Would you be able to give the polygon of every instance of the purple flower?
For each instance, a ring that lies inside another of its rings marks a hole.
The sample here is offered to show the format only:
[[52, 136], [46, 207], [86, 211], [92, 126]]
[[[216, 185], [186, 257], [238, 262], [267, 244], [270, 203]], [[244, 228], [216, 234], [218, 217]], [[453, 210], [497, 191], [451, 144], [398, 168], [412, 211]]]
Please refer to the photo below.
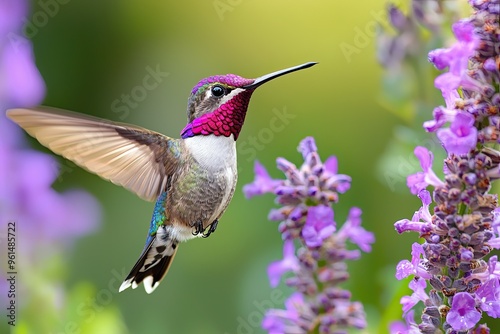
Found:
[[457, 112], [453, 109], [448, 109], [441, 106], [437, 107], [433, 110], [433, 114], [434, 120], [425, 121], [423, 125], [427, 132], [433, 132], [442, 127], [445, 123], [453, 120]]
[[306, 222], [302, 230], [302, 236], [304, 239], [307, 246], [312, 248], [322, 246], [323, 240], [329, 237], [334, 233], [336, 229], [334, 219], [334, 213], [330, 206], [318, 205], [320, 206], [310, 207], [307, 216]]
[[474, 26], [469, 21], [463, 20], [453, 24], [453, 30], [458, 42], [449, 49], [437, 49], [429, 53], [429, 59], [438, 69], [442, 70], [448, 67], [450, 72], [442, 74], [435, 79], [435, 86], [445, 92], [455, 90], [462, 85], [469, 87], [476, 82], [466, 75], [468, 67], [469, 58], [473, 56], [477, 47], [479, 42], [478, 38], [474, 34]]
[[390, 334], [421, 334], [421, 331], [419, 330], [417, 325], [414, 320], [414, 312], [415, 311], [411, 310], [404, 315], [405, 321], [406, 322], [396, 321], [391, 323], [390, 328]]
[[421, 277], [428, 280], [431, 276], [426, 271], [425, 260], [421, 258], [424, 256], [424, 251], [422, 245], [418, 243], [414, 243], [412, 246], [412, 251], [411, 253], [412, 257], [411, 262], [407, 260], [401, 260], [397, 266], [396, 275], [396, 279], [400, 280], [412, 274], [416, 277]]
[[262, 327], [270, 334], [280, 334], [285, 333], [286, 327], [284, 320], [290, 318], [295, 318], [291, 311], [290, 314], [286, 312], [269, 312], [263, 319], [262, 323]]
[[271, 287], [277, 287], [282, 276], [285, 272], [292, 271], [297, 271], [299, 268], [299, 264], [297, 259], [295, 255], [295, 249], [294, 245], [293, 240], [285, 240], [283, 250], [283, 258], [282, 260], [271, 263], [268, 268], [268, 275], [270, 282]]
[[28, 10], [25, 1], [10, 1], [0, 0], [0, 15], [2, 19], [0, 25], [0, 88], [0, 108], [3, 112], [0, 116], [0, 184], [0, 207], [5, 208], [0, 211], [0, 220], [5, 221], [15, 221], [23, 238], [18, 241], [23, 254], [40, 256], [40, 250], [62, 244], [69, 244], [76, 237], [89, 233], [95, 229], [99, 220], [99, 208], [97, 202], [87, 193], [80, 191], [71, 191], [61, 194], [50, 188], [58, 173], [58, 165], [53, 157], [26, 148], [21, 134], [21, 130], [5, 117], [4, 109], [12, 106], [19, 107], [35, 105], [42, 101], [45, 91], [43, 80], [35, 65], [30, 42], [21, 36], [22, 18]]
[[423, 190], [419, 192], [419, 198], [421, 199], [423, 204], [421, 208], [416, 212], [412, 218], [412, 220], [404, 219], [397, 221], [394, 225], [398, 233], [402, 233], [410, 231], [417, 232], [423, 234], [430, 232], [433, 228], [432, 223], [432, 219], [431, 215], [429, 211], [429, 205], [431, 202], [430, 194], [427, 190]]
[[[470, 1], [475, 12], [470, 19], [461, 20], [452, 26], [457, 42], [449, 48], [429, 52], [429, 60], [440, 70], [449, 69], [435, 79], [435, 86], [441, 90], [447, 107], [436, 107], [433, 112], [433, 120], [424, 123], [424, 129], [435, 132], [448, 154], [444, 162], [444, 181], [439, 180], [431, 170], [432, 153], [423, 148], [416, 147], [415, 152], [424, 170], [408, 177], [408, 186], [413, 194], [418, 194], [423, 204], [410, 220], [404, 218], [394, 224], [398, 233], [409, 231], [418, 232], [424, 244], [413, 244], [412, 261], [403, 260], [397, 265], [396, 277], [400, 279], [412, 275], [424, 282], [428, 280], [432, 288], [427, 295], [423, 286], [418, 287], [413, 295], [402, 299], [404, 312], [409, 312], [419, 300], [426, 305], [421, 317], [422, 321], [418, 326], [422, 332], [448, 332], [451, 328], [455, 331], [466, 331], [470, 333], [489, 332], [487, 325], [477, 325], [484, 312], [491, 317], [500, 318], [500, 295], [499, 286], [500, 270], [497, 266], [497, 257], [493, 256], [486, 260], [491, 250], [500, 247], [500, 218], [497, 195], [489, 193], [493, 181], [498, 179], [500, 167], [500, 152], [490, 147], [500, 142], [500, 111], [498, 107], [500, 80], [500, 70], [491, 62], [498, 54], [496, 47], [500, 41], [497, 32], [500, 28], [498, 19], [497, 0]], [[442, 322], [440, 312], [449, 307], [446, 320]], [[430, 185], [434, 187], [432, 197], [425, 189]], [[450, 123], [449, 128], [444, 128], [446, 123]]]
[[296, 333], [302, 333], [303, 329], [300, 325], [311, 318], [312, 312], [308, 307], [307, 303], [305, 303], [304, 298], [301, 294], [296, 292], [291, 295], [285, 302], [286, 310], [273, 309], [269, 310], [265, 315], [261, 326], [271, 334]]
[[23, 24], [22, 19], [28, 12], [28, 7], [25, 1], [12, 1], [0, 0], [0, 109], [2, 109], [2, 119], [5, 109], [14, 106], [29, 106], [39, 104], [43, 99], [45, 92], [45, 87], [42, 79], [34, 63], [31, 44], [27, 39], [23, 37], [21, 32]]
[[458, 292], [453, 298], [451, 308], [446, 317], [446, 321], [451, 325], [454, 330], [459, 331], [463, 331], [468, 330], [474, 327], [481, 318], [481, 314], [475, 307], [475, 300], [469, 293], [465, 292]]
[[401, 334], [407, 332], [408, 329], [405, 323], [401, 321], [396, 321], [391, 323], [389, 328], [390, 332], [390, 334]]
[[500, 295], [500, 286], [498, 277], [489, 280], [485, 283], [476, 291], [476, 295], [479, 299], [480, 304], [480, 308], [485, 312], [492, 318], [500, 318], [500, 301], [498, 296]]
[[0, 3], [0, 36], [7, 36], [11, 32], [17, 32], [21, 30], [22, 24], [22, 18], [26, 15], [28, 11], [28, 7], [26, 1], [14, 1], [2, 0]]
[[374, 234], [364, 229], [361, 225], [361, 218], [362, 210], [356, 207], [350, 209], [348, 217], [346, 221], [338, 231], [338, 237], [348, 239], [359, 247], [362, 251], [367, 252], [371, 252], [371, 245], [375, 240]]
[[2, 89], [0, 92], [0, 100], [7, 101], [9, 106], [17, 106], [21, 105], [28, 106], [32, 106], [41, 102], [45, 94], [45, 87], [42, 79], [34, 63], [31, 44], [23, 37], [15, 34], [9, 36], [9, 41], [3, 45], [3, 51], [0, 41], [0, 73], [3, 73], [0, 77], [0, 86]]
[[[50, 187], [58, 175], [58, 164], [52, 156], [35, 151], [28, 148], [20, 129], [5, 117], [5, 109], [13, 107], [28, 107], [40, 104], [45, 96], [45, 86], [42, 78], [35, 65], [31, 43], [22, 36], [23, 17], [27, 15], [28, 9], [27, 2], [22, 0], [0, 0], [0, 194], [0, 222], [14, 222], [18, 236], [16, 268], [29, 273], [28, 277], [36, 277], [36, 284], [18, 284], [18, 288], [24, 297], [20, 305], [21, 309], [26, 305], [33, 304], [33, 299], [45, 308], [56, 313], [63, 309], [64, 295], [60, 282], [54, 282], [53, 271], [61, 271], [61, 261], [48, 261], [55, 251], [63, 254], [76, 238], [89, 233], [97, 228], [100, 217], [99, 205], [95, 199], [86, 192], [75, 190], [59, 193]], [[43, 293], [34, 291], [41, 285], [44, 289]], [[46, 323], [41, 331], [47, 330]], [[33, 326], [32, 331], [38, 331]], [[51, 281], [46, 282], [48, 276]], [[48, 262], [51, 268], [47, 268]]]
[[324, 173], [328, 178], [326, 185], [327, 188], [333, 191], [336, 191], [342, 194], [346, 192], [350, 189], [351, 183], [351, 179], [349, 176], [342, 174], [337, 174], [338, 170], [338, 164], [336, 156], [331, 156], [326, 160], [324, 165], [325, 169]]
[[315, 141], [313, 137], [305, 137], [299, 144], [298, 151], [303, 154], [303, 159], [306, 160], [310, 154], [318, 152], [317, 151], [317, 147]]
[[424, 279], [415, 279], [409, 282], [409, 287], [415, 292], [410, 296], [403, 296], [401, 299], [401, 303], [403, 306], [403, 313], [405, 314], [408, 312], [420, 301], [424, 302], [430, 298], [425, 291], [427, 284]]
[[437, 132], [437, 136], [449, 154], [458, 154], [456, 155], [466, 154], [471, 150], [475, 148], [477, 141], [477, 130], [474, 126], [475, 118], [468, 114], [462, 113], [458, 113], [455, 118], [450, 127], [445, 129], [439, 129]]
[[407, 26], [409, 24], [408, 19], [402, 12], [400, 9], [393, 5], [389, 5], [389, 9], [388, 10], [390, 22], [392, 26], [399, 30], [403, 31]]
[[428, 185], [432, 185], [436, 187], [443, 185], [443, 183], [437, 176], [432, 169], [433, 158], [433, 154], [426, 147], [417, 146], [414, 151], [415, 155], [419, 161], [422, 168], [423, 172], [418, 172], [407, 177], [407, 185], [415, 196], [417, 194], [422, 190], [428, 187]]
[[4, 147], [0, 149], [2, 158], [0, 162], [0, 169], [6, 173], [0, 173], [0, 183], [4, 186], [0, 187], [0, 203], [6, 204], [6, 209], [0, 213], [1, 219], [5, 221], [9, 219], [18, 222], [20, 231], [24, 236], [19, 242], [20, 246], [27, 252], [36, 254], [42, 242], [50, 246], [54, 243], [63, 244], [69, 243], [76, 237], [90, 233], [96, 228], [99, 220], [99, 206], [93, 197], [82, 191], [71, 191], [61, 194], [52, 189], [51, 185], [57, 177], [58, 169], [56, 160], [49, 155], [26, 149], [19, 149]]
[[[262, 324], [263, 328], [270, 333], [307, 333], [317, 329], [322, 333], [339, 333], [348, 328], [366, 328], [366, 322], [362, 304], [350, 301], [351, 295], [349, 291], [341, 289], [338, 285], [348, 279], [347, 267], [344, 261], [358, 259], [361, 251], [347, 249], [347, 241], [351, 241], [364, 251], [370, 251], [374, 239], [374, 235], [361, 227], [361, 209], [352, 208], [347, 219], [338, 232], [331, 203], [338, 202], [338, 194], [349, 190], [351, 180], [349, 176], [338, 173], [338, 166], [336, 157], [329, 157], [323, 165], [320, 159], [313, 137], [307, 137], [299, 143], [298, 151], [302, 154], [304, 161], [300, 169], [294, 164], [283, 158], [277, 158], [277, 167], [285, 174], [286, 180], [271, 180], [264, 168], [256, 169], [256, 181], [250, 185], [245, 186], [246, 192], [250, 189], [252, 194], [262, 194], [261, 189], [271, 182], [276, 182], [276, 186], [270, 186], [277, 197], [276, 202], [282, 206], [270, 212], [269, 219], [273, 221], [281, 221], [278, 228], [284, 241], [283, 259], [272, 263], [268, 268], [268, 274], [272, 288], [276, 287], [285, 272], [292, 271], [293, 275], [286, 279], [285, 283], [298, 291], [286, 303], [286, 310], [271, 309], [267, 312]], [[300, 246], [295, 250], [294, 243]]]
[[264, 166], [257, 161], [255, 161], [254, 168], [255, 176], [254, 183], [248, 184], [243, 187], [243, 191], [246, 197], [250, 198], [257, 195], [261, 195], [265, 193], [273, 193], [276, 187], [281, 184], [281, 180], [275, 180], [271, 178]]

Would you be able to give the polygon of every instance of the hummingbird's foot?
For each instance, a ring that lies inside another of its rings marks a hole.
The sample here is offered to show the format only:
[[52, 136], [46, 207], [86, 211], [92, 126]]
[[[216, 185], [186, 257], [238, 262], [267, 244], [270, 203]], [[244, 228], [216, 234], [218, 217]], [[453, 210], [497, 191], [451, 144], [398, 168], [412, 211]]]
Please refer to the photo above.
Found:
[[204, 228], [203, 224], [201, 220], [197, 220], [193, 225], [193, 226], [195, 229], [193, 233], [192, 234], [196, 236], [197, 235], [204, 232]]
[[201, 234], [203, 238], [206, 238], [212, 234], [216, 229], [218, 224], [218, 219], [213, 222], [205, 229], [201, 220], [198, 220], [193, 224], [194, 230], [192, 233], [194, 236]]
[[210, 236], [211, 234], [211, 233], [215, 232], [216, 229], [218, 225], [218, 220], [216, 219], [213, 223], [209, 225], [208, 230], [203, 234], [203, 238], [206, 238]]

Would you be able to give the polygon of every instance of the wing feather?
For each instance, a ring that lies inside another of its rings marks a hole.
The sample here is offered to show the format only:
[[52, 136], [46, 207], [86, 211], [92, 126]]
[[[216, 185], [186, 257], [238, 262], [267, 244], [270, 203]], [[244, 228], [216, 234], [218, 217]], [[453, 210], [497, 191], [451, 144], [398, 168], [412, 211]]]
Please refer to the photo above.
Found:
[[168, 176], [175, 170], [178, 159], [179, 141], [149, 130], [135, 126], [121, 123], [117, 123], [94, 117], [63, 110], [43, 107], [31, 109], [12, 109], [7, 112], [7, 116], [17, 123], [42, 144], [57, 153], [105, 179], [122, 186], [135, 193], [142, 198], [149, 201], [154, 201], [165, 188]]

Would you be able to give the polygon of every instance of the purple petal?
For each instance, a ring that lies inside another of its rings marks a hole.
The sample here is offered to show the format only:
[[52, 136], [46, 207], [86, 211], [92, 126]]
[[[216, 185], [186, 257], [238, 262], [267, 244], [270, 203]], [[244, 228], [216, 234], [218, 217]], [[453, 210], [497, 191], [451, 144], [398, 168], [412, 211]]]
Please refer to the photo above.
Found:
[[257, 195], [261, 195], [265, 193], [273, 193], [277, 186], [278, 186], [283, 182], [280, 180], [276, 180], [271, 178], [264, 166], [257, 161], [256, 160], [254, 166], [255, 178], [253, 182], [244, 186], [243, 191], [246, 197], [250, 198]]
[[333, 234], [336, 229], [334, 219], [334, 214], [333, 210], [330, 206], [322, 205], [317, 205], [319, 206], [310, 207], [307, 214], [307, 219], [302, 231], [302, 236], [305, 242], [308, 247], [318, 247], [322, 245], [323, 240], [327, 238]]
[[450, 72], [448, 72], [440, 75], [434, 80], [434, 84], [436, 88], [440, 89], [443, 93], [446, 92], [455, 90], [460, 86], [462, 78]]
[[398, 221], [394, 224], [396, 231], [400, 234], [404, 232], [417, 232], [421, 234], [429, 233], [432, 229], [432, 225], [430, 223], [426, 223], [415, 221], [411, 221], [407, 219], [403, 219]]
[[297, 311], [303, 307], [305, 303], [303, 295], [297, 292], [296, 292], [292, 294], [291, 294], [289, 298], [285, 301], [285, 304], [287, 311], [294, 313], [298, 315]]
[[436, 107], [433, 111], [433, 115], [434, 119], [429, 121], [424, 122], [423, 127], [429, 132], [434, 132], [438, 129], [442, 127], [446, 122], [451, 122], [454, 120], [457, 113], [456, 106], [456, 100], [460, 98], [455, 90], [443, 90], [443, 97], [446, 102], [446, 108], [442, 106]]
[[455, 36], [459, 41], [469, 43], [476, 43], [477, 39], [474, 34], [474, 25], [468, 20], [460, 20], [452, 25], [452, 29]]
[[458, 113], [449, 129], [441, 129], [437, 131], [437, 136], [449, 154], [453, 153], [457, 155], [466, 154], [476, 146], [477, 142], [477, 129], [473, 126], [474, 122], [474, 118], [470, 115], [465, 113]]
[[344, 224], [339, 232], [339, 235], [344, 235], [347, 237], [363, 251], [366, 252], [371, 252], [371, 244], [375, 242], [375, 238], [373, 233], [365, 230], [361, 225], [361, 218], [362, 210], [356, 207], [352, 207], [349, 213], [347, 220]]
[[283, 158], [279, 157], [276, 160], [277, 168], [283, 172], [288, 180], [290, 181], [292, 185], [301, 185], [304, 183], [303, 178], [301, 174], [297, 168], [296, 165]]
[[425, 183], [425, 173], [421, 172], [417, 172], [417, 173], [409, 175], [407, 178], [407, 187], [409, 188], [411, 193], [415, 195], [426, 188], [428, 185], [426, 181]]
[[470, 329], [474, 327], [481, 318], [481, 313], [476, 310], [475, 305], [475, 300], [469, 293], [465, 292], [458, 292], [453, 298], [451, 308], [446, 317], [446, 321], [450, 324], [453, 329], [457, 331], [465, 331]]
[[431, 275], [427, 272], [427, 267], [423, 261], [427, 261], [425, 260], [421, 260], [424, 255], [424, 249], [422, 245], [416, 242], [415, 241], [411, 247], [411, 263], [413, 264], [413, 268], [415, 268], [415, 276], [421, 277], [424, 279], [430, 279]]
[[312, 248], [319, 247], [322, 245], [323, 240], [332, 235], [335, 231], [335, 226], [326, 226], [318, 230], [317, 228], [309, 225], [303, 227], [302, 232], [301, 232], [307, 246]]
[[418, 196], [422, 201], [422, 207], [418, 210], [412, 219], [414, 221], [423, 221], [427, 223], [432, 223], [432, 216], [429, 210], [429, 206], [432, 200], [430, 194], [427, 190], [423, 190], [419, 192]]
[[473, 128], [475, 120], [473, 116], [469, 114], [461, 112], [456, 115], [454, 120], [451, 124], [450, 129], [458, 136], [468, 136], [470, 132], [470, 128]]
[[393, 5], [389, 5], [389, 11], [388, 9], [389, 14], [389, 18], [392, 26], [401, 31], [403, 31], [407, 25], [408, 24], [408, 20], [407, 18], [400, 9]]
[[433, 63], [438, 70], [443, 70], [450, 65], [450, 51], [449, 49], [445, 49], [439, 48], [441, 49], [436, 49], [429, 52], [428, 56], [428, 60]]
[[421, 200], [424, 206], [428, 207], [431, 204], [432, 200], [432, 199], [430, 195], [429, 191], [425, 190], [419, 192], [418, 196]]
[[405, 315], [408, 312], [420, 301], [424, 302], [429, 298], [425, 290], [427, 284], [425, 279], [417, 278], [410, 281], [409, 285], [410, 289], [414, 291], [411, 296], [403, 296], [400, 301], [402, 305], [403, 311]]
[[5, 36], [9, 37], [9, 33], [16, 32], [20, 30], [23, 24], [21, 18], [26, 17], [28, 10], [27, 1], [12, 0], [8, 1], [2, 0], [0, 3], [0, 36]]
[[262, 328], [268, 332], [268, 334], [273, 334], [284, 333], [285, 331], [286, 325], [281, 315], [275, 314], [273, 309], [267, 311], [262, 321]]
[[284, 214], [282, 209], [272, 209], [269, 214], [268, 216], [268, 220], [275, 221], [281, 221], [286, 219], [286, 215]]
[[492, 274], [495, 272], [496, 267], [498, 263], [498, 256], [496, 255], [494, 255], [490, 257], [488, 261], [488, 265], [489, 273]]
[[492, 72], [496, 72], [498, 67], [497, 67], [495, 59], [492, 57], [490, 58], [488, 58], [484, 63], [483, 67], [488, 71]]
[[285, 240], [284, 244], [283, 253], [283, 259], [272, 263], [268, 267], [268, 275], [270, 282], [271, 287], [275, 288], [279, 283], [283, 274], [289, 271], [297, 271], [299, 268], [299, 264], [297, 259], [295, 255], [295, 250], [293, 240]]
[[336, 175], [338, 171], [338, 162], [336, 156], [331, 156], [324, 162], [325, 169], [327, 172], [333, 175]]
[[498, 278], [494, 278], [482, 285], [480, 287], [476, 292], [476, 296], [479, 298], [481, 305], [481, 309], [487, 313], [490, 317], [495, 318], [500, 318], [500, 286]]
[[298, 150], [303, 156], [304, 160], [306, 160], [309, 154], [313, 152], [317, 152], [317, 147], [315, 143], [315, 141], [313, 137], [306, 137], [299, 143]]
[[460, 260], [463, 262], [470, 262], [474, 257], [473, 252], [465, 248], [461, 248], [459, 252], [460, 254]]
[[419, 300], [424, 301], [429, 298], [426, 292], [425, 291], [427, 284], [425, 279], [419, 278], [418, 279], [414, 279], [409, 282], [409, 288], [413, 290], [415, 294], [419, 299]]
[[396, 272], [395, 277], [399, 280], [400, 280], [407, 277], [411, 274], [415, 272], [413, 264], [409, 261], [407, 260], [403, 260], [398, 263], [398, 264], [396, 268]]
[[417, 243], [412, 244], [412, 251], [411, 253], [412, 257], [411, 262], [404, 260], [400, 261], [397, 266], [396, 271], [396, 278], [400, 280], [412, 274], [417, 277], [420, 277], [424, 279], [429, 279], [431, 276], [426, 270], [421, 258], [424, 254], [423, 246]]
[[432, 166], [433, 159], [433, 155], [431, 151], [430, 151], [426, 148], [421, 146], [417, 146], [414, 150], [415, 155], [419, 161], [423, 171], [425, 172], [431, 168]]
[[41, 103], [45, 94], [45, 85], [41, 76], [35, 65], [31, 46], [30, 42], [23, 37], [14, 35], [10, 43], [6, 44], [0, 56], [0, 73], [2, 73], [2, 78], [0, 78], [0, 85], [4, 81], [5, 92], [9, 99], [9, 104], [17, 106], [25, 106], [27, 107], [37, 105]]
[[428, 185], [432, 185], [435, 187], [441, 186], [444, 184], [437, 176], [432, 169], [433, 155], [427, 148], [419, 146], [415, 148], [414, 153], [417, 158], [418, 159], [423, 170], [423, 172], [418, 172], [407, 177], [407, 185], [412, 193], [413, 194], [417, 194], [421, 191], [425, 189]]
[[392, 321], [389, 326], [390, 334], [399, 334], [406, 333], [407, 331], [407, 327], [405, 323], [401, 321]]
[[305, 311], [307, 312], [307, 306], [302, 295], [295, 291], [285, 302], [286, 310], [272, 309], [267, 311], [262, 323], [262, 327], [270, 334], [281, 334], [286, 332], [295, 333], [301, 332], [301, 328], [297, 325], [301, 322], [301, 313]]

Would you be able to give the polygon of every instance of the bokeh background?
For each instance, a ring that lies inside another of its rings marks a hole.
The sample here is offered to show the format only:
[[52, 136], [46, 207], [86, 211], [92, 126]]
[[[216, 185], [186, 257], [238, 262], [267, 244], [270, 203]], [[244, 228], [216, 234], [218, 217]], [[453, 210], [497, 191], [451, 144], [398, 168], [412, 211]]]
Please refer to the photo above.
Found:
[[[59, 276], [68, 296], [59, 316], [52, 319], [52, 333], [105, 332], [128, 333], [263, 333], [260, 324], [265, 308], [280, 308], [288, 290], [285, 285], [271, 290], [266, 273], [267, 264], [282, 257], [282, 245], [276, 223], [267, 221], [267, 213], [274, 206], [272, 195], [246, 200], [241, 190], [243, 185], [253, 181], [253, 161], [258, 158], [276, 178], [282, 176], [274, 167], [278, 155], [300, 164], [301, 158], [295, 147], [306, 136], [314, 136], [323, 160], [333, 154], [339, 158], [340, 172], [352, 176], [352, 187], [334, 208], [336, 221], [343, 222], [351, 205], [363, 208], [363, 226], [376, 234], [373, 251], [349, 266], [352, 277], [347, 286], [353, 293], [353, 299], [364, 303], [368, 316], [369, 327], [365, 333], [386, 333], [387, 322], [402, 315], [397, 302], [404, 290], [394, 277], [395, 266], [401, 259], [408, 258], [416, 235], [397, 235], [392, 225], [397, 219], [410, 218], [421, 202], [405, 188], [405, 177], [417, 167], [411, 148], [433, 136], [420, 130], [421, 120], [431, 116], [413, 117], [411, 112], [398, 113], [382, 91], [387, 83], [376, 56], [376, 32], [378, 24], [386, 27], [385, 0], [344, 1], [232, 0], [201, 1], [117, 0], [99, 1], [95, 0], [33, 1], [25, 32], [32, 39], [37, 65], [48, 87], [44, 104], [138, 125], [176, 137], [186, 122], [186, 100], [191, 89], [200, 78], [216, 74], [234, 73], [246, 77], [253, 77], [308, 61], [320, 62], [315, 67], [280, 78], [259, 88], [253, 96], [245, 124], [238, 141], [239, 182], [235, 195], [216, 232], [210, 238], [182, 244], [167, 277], [151, 296], [141, 288], [118, 293], [119, 283], [132, 267], [141, 252], [154, 205], [61, 159], [62, 173], [53, 186], [58, 191], [82, 187], [97, 198], [104, 209], [99, 231], [78, 240], [63, 257], [67, 267]], [[143, 89], [143, 80], [152, 71], [160, 72], [156, 89]], [[44, 319], [44, 298], [34, 301], [38, 314], [27, 313], [23, 321], [30, 323], [30, 317]], [[420, 84], [428, 87], [429, 99], [440, 105], [439, 92], [432, 87], [432, 78]], [[391, 83], [396, 91], [407, 89], [409, 77]], [[42, 23], [33, 18], [38, 11], [46, 12], [49, 19]], [[393, 148], [396, 140], [405, 141], [406, 149]], [[414, 137], [406, 128], [416, 128], [422, 137]], [[32, 146], [47, 153], [35, 140], [30, 139]], [[128, 106], [124, 99], [127, 94], [132, 99]], [[21, 282], [31, 280], [21, 274]]]

